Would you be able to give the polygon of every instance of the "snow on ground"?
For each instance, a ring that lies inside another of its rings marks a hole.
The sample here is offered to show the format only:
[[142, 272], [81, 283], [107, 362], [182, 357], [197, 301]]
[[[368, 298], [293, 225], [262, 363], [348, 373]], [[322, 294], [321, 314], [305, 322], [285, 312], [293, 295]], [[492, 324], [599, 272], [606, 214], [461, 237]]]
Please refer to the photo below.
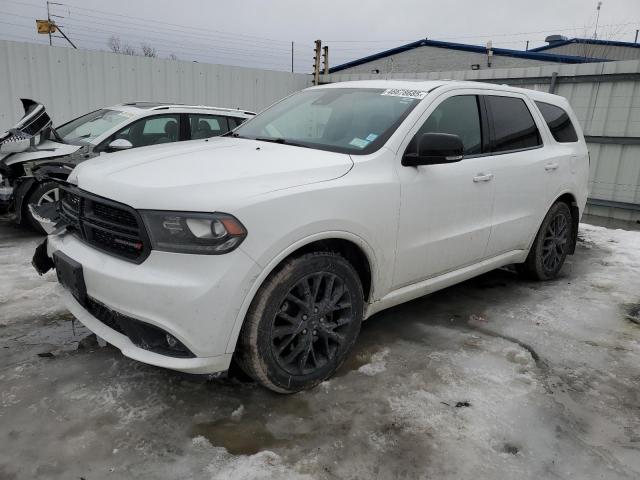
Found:
[[503, 269], [381, 313], [365, 323], [354, 351], [337, 374], [314, 390], [288, 396], [276, 395], [241, 379], [212, 380], [161, 370], [126, 359], [115, 349], [86, 342], [77, 350], [78, 341], [90, 333], [76, 323], [76, 335], [54, 292], [55, 276], [38, 277], [28, 263], [38, 239], [0, 225], [0, 415], [0, 478], [102, 478], [269, 479], [402, 478], [634, 479], [640, 477], [640, 327], [634, 321], [640, 302], [640, 233], [582, 225], [577, 252], [566, 263], [561, 278], [551, 282], [528, 282]]

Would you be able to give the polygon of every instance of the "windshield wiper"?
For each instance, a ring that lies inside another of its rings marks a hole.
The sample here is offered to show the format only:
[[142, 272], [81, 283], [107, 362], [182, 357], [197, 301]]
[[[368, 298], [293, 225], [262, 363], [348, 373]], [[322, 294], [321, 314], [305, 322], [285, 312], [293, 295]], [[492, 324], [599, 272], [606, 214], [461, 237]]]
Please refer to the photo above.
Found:
[[287, 145], [300, 147], [307, 148], [312, 148], [308, 146], [303, 144], [292, 142], [283, 138], [260, 137], [256, 137], [254, 140]]

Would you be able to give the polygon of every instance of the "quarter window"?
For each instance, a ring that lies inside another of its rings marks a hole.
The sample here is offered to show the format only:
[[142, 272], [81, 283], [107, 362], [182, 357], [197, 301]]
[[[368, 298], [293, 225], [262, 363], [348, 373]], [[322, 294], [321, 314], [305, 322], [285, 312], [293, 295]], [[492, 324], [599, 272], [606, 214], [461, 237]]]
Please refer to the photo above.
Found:
[[535, 102], [556, 141], [562, 143], [578, 142], [578, 137], [567, 112], [561, 108], [554, 105], [542, 102]]
[[493, 128], [493, 138], [491, 148], [491, 152], [501, 152], [532, 148], [542, 145], [540, 134], [526, 103], [521, 98], [498, 96], [486, 96], [485, 98]]
[[444, 133], [457, 135], [462, 140], [465, 155], [474, 155], [482, 152], [482, 132], [477, 97], [473, 95], [462, 95], [446, 99], [433, 111], [417, 133], [409, 148], [416, 150], [418, 140], [424, 133]]
[[227, 117], [210, 115], [194, 114], [190, 114], [189, 119], [191, 139], [202, 139], [222, 135], [230, 130]]

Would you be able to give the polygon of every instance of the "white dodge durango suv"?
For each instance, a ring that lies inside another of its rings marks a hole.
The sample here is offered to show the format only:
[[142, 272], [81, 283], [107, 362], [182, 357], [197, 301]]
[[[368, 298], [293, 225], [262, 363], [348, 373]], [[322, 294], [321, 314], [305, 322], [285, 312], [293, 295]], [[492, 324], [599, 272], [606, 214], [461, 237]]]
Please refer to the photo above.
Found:
[[133, 359], [184, 372], [209, 373], [227, 370], [233, 359], [259, 383], [278, 392], [293, 392], [314, 386], [328, 377], [343, 363], [359, 332], [361, 321], [384, 309], [511, 263], [529, 277], [544, 280], [556, 278], [566, 257], [575, 250], [578, 223], [587, 199], [588, 151], [576, 118], [565, 98], [535, 91], [481, 83], [446, 81], [379, 81], [339, 83], [310, 88], [289, 96], [225, 136], [124, 152], [80, 164], [63, 185], [56, 230], [33, 259], [40, 271], [55, 265], [68, 309], [90, 329]]

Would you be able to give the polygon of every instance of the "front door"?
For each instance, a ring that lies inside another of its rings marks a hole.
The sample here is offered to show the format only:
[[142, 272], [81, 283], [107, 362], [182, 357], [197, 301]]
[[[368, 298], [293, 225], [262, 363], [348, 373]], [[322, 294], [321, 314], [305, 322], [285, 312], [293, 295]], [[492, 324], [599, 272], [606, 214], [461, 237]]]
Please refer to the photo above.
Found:
[[458, 135], [462, 139], [465, 151], [464, 159], [458, 162], [414, 167], [403, 167], [397, 160], [401, 187], [401, 204], [394, 281], [394, 287], [399, 288], [472, 264], [484, 258], [488, 239], [491, 231], [492, 208], [494, 196], [494, 184], [491, 169], [491, 157], [482, 156], [487, 135], [483, 126], [478, 96], [474, 94], [462, 94], [458, 91], [445, 93], [427, 110], [407, 147], [399, 152], [400, 157], [408, 150], [417, 148], [417, 140], [423, 133], [438, 132]]

